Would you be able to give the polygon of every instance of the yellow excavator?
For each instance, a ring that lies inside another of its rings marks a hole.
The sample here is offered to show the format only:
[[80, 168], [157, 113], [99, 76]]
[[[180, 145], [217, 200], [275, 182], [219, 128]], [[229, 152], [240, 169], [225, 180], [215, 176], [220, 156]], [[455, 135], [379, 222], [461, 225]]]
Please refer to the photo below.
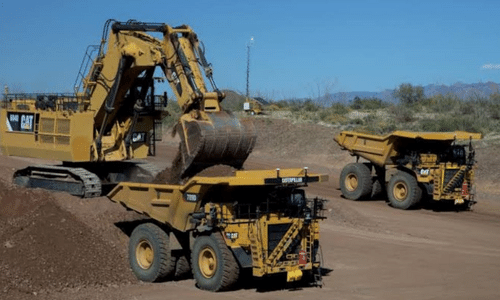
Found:
[[[175, 129], [181, 140], [178, 158], [179, 177], [183, 178], [190, 177], [207, 167], [219, 164], [229, 165], [240, 169], [253, 148], [257, 136], [252, 122], [242, 122], [229, 112], [223, 110], [220, 105], [225, 96], [217, 87], [214, 81], [212, 68], [205, 57], [205, 51], [195, 32], [187, 25], [172, 27], [164, 23], [120, 22], [109, 19], [104, 26], [101, 44], [88, 47], [77, 77], [74, 94], [13, 94], [5, 91], [0, 112], [0, 149], [4, 155], [28, 157], [62, 161], [62, 165], [35, 165], [15, 172], [13, 181], [27, 187], [38, 187], [67, 192], [84, 197], [95, 197], [112, 188], [120, 181], [150, 181], [159, 170], [154, 166], [136, 161], [155, 152], [155, 142], [161, 138], [161, 121], [166, 116], [167, 92], [155, 96], [155, 85], [166, 79], [183, 113]], [[206, 87], [205, 80], [210, 82], [212, 92]]]

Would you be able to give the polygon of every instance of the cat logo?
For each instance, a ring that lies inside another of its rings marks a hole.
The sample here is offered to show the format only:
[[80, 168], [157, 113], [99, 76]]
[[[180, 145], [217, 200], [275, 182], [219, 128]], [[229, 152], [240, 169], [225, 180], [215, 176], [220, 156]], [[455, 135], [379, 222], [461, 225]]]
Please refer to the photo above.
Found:
[[32, 131], [33, 129], [33, 115], [23, 115], [25, 114], [21, 115], [21, 131]]
[[132, 142], [134, 143], [138, 143], [145, 142], [146, 138], [146, 133], [144, 132], [134, 132], [132, 135]]

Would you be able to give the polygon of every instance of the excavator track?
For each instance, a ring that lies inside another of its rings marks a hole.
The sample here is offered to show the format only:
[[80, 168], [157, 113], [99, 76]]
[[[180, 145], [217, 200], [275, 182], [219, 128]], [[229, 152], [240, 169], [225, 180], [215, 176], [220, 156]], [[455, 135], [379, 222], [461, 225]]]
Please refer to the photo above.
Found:
[[19, 170], [14, 173], [14, 182], [19, 185], [31, 188], [41, 188], [56, 191], [69, 192], [67, 193], [85, 198], [97, 197], [101, 195], [101, 181], [97, 175], [82, 168], [74, 168], [61, 166], [43, 165], [35, 165]]

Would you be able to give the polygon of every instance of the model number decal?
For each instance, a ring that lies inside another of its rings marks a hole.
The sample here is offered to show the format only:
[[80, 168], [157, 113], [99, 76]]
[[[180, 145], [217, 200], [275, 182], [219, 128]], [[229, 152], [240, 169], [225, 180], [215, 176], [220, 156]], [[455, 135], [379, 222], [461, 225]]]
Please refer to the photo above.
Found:
[[185, 197], [186, 201], [191, 202], [197, 202], [198, 198], [198, 194], [189, 193], [185, 193]]
[[11, 114], [9, 118], [10, 121], [13, 122], [19, 122], [19, 115], [17, 114]]

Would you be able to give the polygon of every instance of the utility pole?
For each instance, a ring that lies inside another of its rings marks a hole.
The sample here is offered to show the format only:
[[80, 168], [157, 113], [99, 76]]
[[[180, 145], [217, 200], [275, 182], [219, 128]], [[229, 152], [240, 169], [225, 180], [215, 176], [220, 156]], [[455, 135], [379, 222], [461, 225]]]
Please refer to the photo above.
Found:
[[250, 41], [247, 45], [247, 63], [246, 82], [246, 100], [249, 101], [249, 82], [250, 64], [250, 49], [253, 44], [254, 38], [255, 37], [251, 37]]

